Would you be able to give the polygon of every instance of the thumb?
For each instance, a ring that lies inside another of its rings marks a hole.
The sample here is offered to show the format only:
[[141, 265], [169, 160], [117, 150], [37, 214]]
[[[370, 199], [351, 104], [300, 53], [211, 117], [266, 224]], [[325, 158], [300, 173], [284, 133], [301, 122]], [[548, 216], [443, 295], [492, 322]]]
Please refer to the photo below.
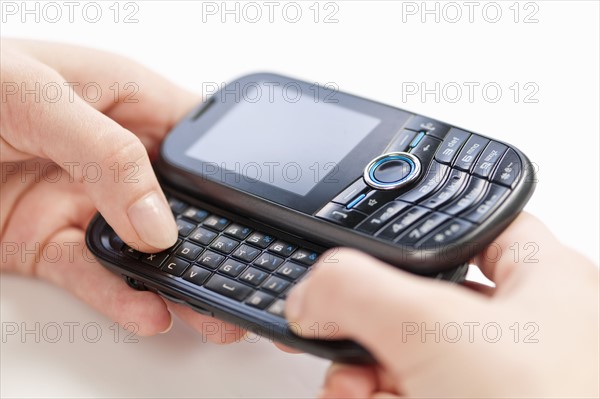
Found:
[[[462, 318], [472, 317], [481, 300], [467, 290], [442, 282], [413, 275], [390, 266], [361, 252], [349, 249], [335, 249], [328, 254], [324, 254], [317, 266], [288, 296], [286, 307], [286, 316], [289, 321], [297, 324], [295, 331], [308, 338], [347, 338], [353, 339], [365, 346], [380, 362], [408, 369], [432, 355], [431, 350], [440, 351], [435, 345], [423, 346], [422, 329], [445, 323], [460, 323]], [[331, 332], [332, 324], [338, 330], [334, 337]], [[321, 335], [315, 336], [315, 330], [320, 330]]]
[[[16, 154], [15, 159], [21, 159], [28, 155], [51, 159], [69, 173], [72, 180], [83, 184], [87, 194], [101, 213], [124, 241], [136, 245], [139, 250], [149, 252], [169, 247], [176, 242], [177, 230], [172, 214], [152, 169], [145, 147], [135, 135], [92, 107], [76, 96], [61, 96], [56, 102], [40, 101], [31, 97], [22, 102], [20, 96], [9, 97], [1, 103], [3, 117], [1, 123], [2, 138]], [[14, 59], [2, 65], [3, 79], [20, 82], [26, 87], [43, 87], [48, 84], [57, 84], [63, 87], [64, 81], [60, 75], [44, 65], [24, 59]]]

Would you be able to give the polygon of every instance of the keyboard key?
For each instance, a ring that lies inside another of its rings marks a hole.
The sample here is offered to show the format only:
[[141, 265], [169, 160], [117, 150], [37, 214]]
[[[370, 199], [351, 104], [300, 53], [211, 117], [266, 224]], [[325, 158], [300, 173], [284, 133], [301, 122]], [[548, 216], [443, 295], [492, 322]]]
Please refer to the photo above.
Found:
[[432, 209], [435, 209], [445, 204], [455, 197], [456, 194], [461, 190], [468, 180], [468, 173], [453, 169], [450, 174], [447, 180], [441, 188], [430, 197], [424, 201], [419, 204]]
[[196, 207], [188, 207], [181, 215], [198, 223], [202, 222], [204, 220], [208, 217], [209, 213], [207, 211], [195, 208]]
[[286, 257], [292, 254], [296, 248], [297, 247], [293, 245], [282, 241], [277, 241], [270, 246], [268, 250], [284, 257]]
[[294, 253], [290, 259], [308, 266], [310, 266], [314, 264], [318, 258], [319, 254], [316, 252], [305, 249], [298, 249]]
[[233, 253], [233, 257], [235, 257], [249, 263], [251, 262], [260, 254], [261, 250], [257, 248], [244, 244], [243, 244]]
[[417, 134], [417, 132], [409, 130], [403, 130], [396, 134], [396, 136], [392, 140], [384, 152], [384, 153], [395, 152], [403, 152], [408, 149], [410, 144], [413, 140]]
[[285, 301], [282, 299], [277, 299], [268, 309], [267, 311], [272, 314], [280, 317], [285, 318], [284, 312], [285, 310]]
[[175, 257], [171, 257], [160, 270], [164, 271], [175, 276], [181, 276], [190, 264], [185, 261]]
[[178, 214], [184, 211], [188, 206], [186, 203], [178, 199], [172, 197], [167, 200], [171, 209], [174, 214]]
[[219, 269], [219, 271], [232, 277], [236, 277], [248, 266], [245, 264], [231, 259], [227, 259], [222, 265]]
[[410, 206], [410, 204], [399, 201], [392, 201], [381, 208], [370, 217], [357, 227], [357, 230], [369, 234], [374, 234], [401, 212]]
[[367, 193], [365, 197], [356, 205], [352, 209], [365, 213], [369, 215], [371, 214], [386, 204], [390, 201], [394, 200], [399, 194], [395, 191], [372, 190], [371, 192]]
[[204, 245], [208, 245], [218, 234], [214, 232], [202, 227], [198, 227], [189, 235], [189, 239], [200, 244]]
[[366, 191], [368, 187], [362, 177], [344, 190], [331, 201], [341, 205], [346, 205], [349, 203], [360, 194], [365, 191]]
[[415, 203], [419, 201], [423, 198], [432, 193], [445, 183], [446, 177], [450, 168], [435, 161], [433, 161], [430, 168], [427, 173], [427, 174], [419, 184], [414, 188], [399, 197], [398, 199], [409, 202]]
[[283, 263], [283, 259], [267, 252], [264, 252], [258, 257], [254, 263], [254, 265], [262, 268], [269, 271], [274, 271], [277, 267]]
[[409, 210], [402, 214], [392, 222], [383, 230], [377, 234], [377, 238], [378, 237], [388, 240], [393, 240], [397, 237], [408, 227], [429, 213], [428, 209], [421, 207], [416, 206], [409, 209]]
[[317, 212], [316, 217], [335, 223], [348, 228], [353, 228], [367, 216], [360, 212], [350, 209], [348, 209], [344, 206], [332, 202], [326, 205]]
[[513, 188], [521, 173], [522, 166], [520, 158], [514, 150], [509, 149], [503, 157], [492, 177], [492, 181], [509, 187]]
[[275, 298], [267, 293], [260, 291], [256, 291], [244, 302], [248, 305], [259, 309], [265, 309]]
[[125, 255], [133, 259], [140, 259], [142, 253], [140, 252], [128, 245], [125, 245], [122, 250]]
[[481, 223], [496, 210], [508, 195], [511, 190], [507, 188], [496, 184], [491, 184], [490, 188], [480, 203], [473, 209], [461, 215], [461, 217], [475, 223]]
[[456, 215], [467, 209], [480, 198], [483, 193], [487, 188], [488, 184], [485, 180], [472, 176], [465, 190], [454, 200], [447, 206], [442, 209], [443, 212], [452, 215]]
[[212, 251], [206, 250], [200, 257], [196, 263], [214, 270], [218, 267], [225, 257]]
[[304, 274], [307, 270], [306, 268], [297, 264], [290, 262], [286, 262], [277, 270], [276, 274], [280, 275], [289, 279], [295, 280]]
[[473, 134], [468, 140], [459, 154], [457, 158], [454, 163], [454, 166], [460, 169], [469, 172], [476, 161], [479, 155], [487, 145], [490, 140], [477, 135]]
[[422, 165], [429, 165], [433, 159], [436, 152], [441, 143], [439, 139], [427, 135], [421, 139], [417, 146], [410, 150], [410, 153], [416, 156], [420, 160]]
[[163, 251], [164, 252], [169, 253], [173, 253], [178, 246], [182, 243], [182, 241], [181, 239], [177, 239], [176, 243], [172, 246]]
[[176, 222], [177, 228], [180, 236], [187, 237], [192, 231], [197, 226], [193, 224], [182, 219], [177, 219]]
[[248, 227], [242, 226], [238, 224], [233, 224], [231, 225], [225, 229], [224, 233], [228, 235], [238, 239], [241, 240], [245, 239], [251, 232], [252, 230]]
[[203, 268], [196, 266], [192, 266], [187, 270], [183, 276], [184, 279], [192, 283], [200, 286], [206, 281], [211, 274], [211, 272]]
[[263, 282], [267, 278], [268, 274], [258, 269], [251, 267], [243, 273], [239, 278], [239, 280], [253, 285], [257, 286]]
[[271, 292], [278, 294], [282, 293], [290, 284], [289, 282], [281, 278], [273, 276], [272, 276], [263, 284], [262, 288]]
[[223, 217], [215, 215], [210, 216], [204, 220], [203, 225], [218, 231], [221, 231], [225, 229], [229, 223], [229, 220]]
[[179, 256], [191, 261], [195, 260], [202, 251], [204, 249], [201, 247], [186, 241], [175, 251], [175, 255]]
[[211, 243], [210, 248], [217, 250], [220, 252], [227, 254], [231, 253], [234, 249], [238, 246], [239, 242], [230, 238], [224, 236], [220, 236]]
[[165, 252], [160, 252], [162, 253], [148, 254], [144, 254], [141, 258], [142, 262], [146, 264], [150, 265], [154, 267], [159, 268], [162, 264], [169, 256], [169, 254]]
[[432, 233], [422, 241], [415, 246], [418, 248], [426, 248], [437, 247], [456, 242], [457, 239], [472, 229], [474, 225], [471, 223], [460, 219], [456, 219], [447, 223], [437, 230]]
[[412, 130], [418, 132], [425, 132], [432, 136], [443, 139], [450, 128], [449, 126], [437, 121], [429, 119], [426, 117], [418, 115], [412, 117], [404, 127], [406, 129]]
[[493, 141], [492, 140], [485, 149], [482, 154], [474, 168], [473, 173], [478, 176], [484, 178], [488, 178], [497, 163], [507, 150], [507, 146], [503, 144]]
[[245, 298], [252, 292], [251, 288], [245, 285], [220, 275], [214, 274], [210, 279], [204, 286], [208, 289], [217, 292], [223, 295], [236, 300], [241, 301]]
[[470, 133], [456, 128], [452, 128], [445, 138], [442, 143], [438, 149], [436, 154], [435, 159], [439, 162], [447, 164], [451, 164], [453, 160], [469, 137]]
[[276, 238], [272, 236], [264, 233], [259, 232], [255, 232], [250, 235], [246, 241], [247, 242], [255, 245], [263, 249], [269, 246], [275, 239]]
[[397, 243], [398, 242], [405, 245], [414, 245], [424, 237], [426, 236], [443, 223], [447, 221], [450, 217], [442, 213], [433, 213], [415, 225], [411, 227], [397, 239]]

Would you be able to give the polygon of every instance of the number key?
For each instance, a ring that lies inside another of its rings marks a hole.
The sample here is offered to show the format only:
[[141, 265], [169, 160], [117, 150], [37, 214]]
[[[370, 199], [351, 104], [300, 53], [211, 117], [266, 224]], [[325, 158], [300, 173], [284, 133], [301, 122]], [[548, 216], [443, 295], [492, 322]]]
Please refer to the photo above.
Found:
[[282, 241], [278, 241], [274, 243], [269, 247], [269, 251], [270, 251], [285, 257], [291, 255], [296, 248], [294, 245]]
[[244, 239], [250, 234], [251, 230], [249, 227], [242, 226], [238, 224], [231, 224], [224, 232], [224, 233], [235, 238], [242, 240]]
[[302, 249], [298, 249], [292, 256], [291, 259], [298, 262], [309, 266], [313, 265], [316, 261], [319, 255], [318, 253], [304, 249], [300, 248]]
[[263, 233], [259, 232], [255, 232], [250, 235], [246, 241], [247, 242], [255, 245], [263, 249], [269, 246], [275, 239], [273, 236]]

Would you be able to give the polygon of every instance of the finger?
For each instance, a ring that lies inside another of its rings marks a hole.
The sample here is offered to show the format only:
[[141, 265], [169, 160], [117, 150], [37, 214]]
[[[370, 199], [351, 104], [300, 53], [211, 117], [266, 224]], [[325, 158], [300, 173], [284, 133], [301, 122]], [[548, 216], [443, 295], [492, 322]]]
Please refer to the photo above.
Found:
[[325, 379], [323, 388], [318, 398], [346, 398], [350, 399], [355, 398], [365, 398], [369, 397], [378, 390], [377, 383], [377, 377], [375, 371], [372, 367], [367, 367], [333, 364], [328, 370]]
[[371, 399], [397, 399], [402, 397], [400, 396], [385, 392], [378, 392], [371, 396]]
[[408, 334], [410, 329], [418, 328], [424, 323], [429, 326], [451, 322], [461, 323], [479, 313], [486, 302], [482, 296], [459, 287], [447, 283], [416, 276], [393, 268], [363, 253], [348, 249], [339, 249], [331, 256], [321, 256], [329, 263], [319, 263], [317, 268], [291, 292], [286, 304], [286, 317], [292, 322], [298, 323], [301, 331], [314, 331], [315, 325], [319, 328], [330, 328], [333, 322], [338, 329], [335, 338], [349, 337], [358, 341], [372, 351], [376, 358], [390, 364], [399, 364], [405, 371], [420, 363], [425, 358], [434, 355], [433, 346], [423, 347], [420, 337]]
[[499, 236], [479, 254], [475, 257], [474, 262], [486, 277], [495, 283], [497, 288], [495, 292], [499, 293], [508, 291], [519, 280], [517, 275], [529, 274], [540, 263], [546, 265], [556, 264], [556, 262], [541, 262], [542, 257], [551, 259], [558, 249], [563, 248], [561, 244], [541, 221], [530, 214], [522, 212], [507, 228], [503, 233]]
[[[150, 252], [169, 247], [176, 242], [177, 231], [172, 214], [152, 169], [145, 147], [136, 136], [77, 97], [72, 101], [60, 97], [56, 102], [34, 101], [23, 102], [12, 97], [0, 103], [2, 114], [11, 116], [2, 118], [0, 125], [3, 140], [18, 152], [51, 159], [70, 173], [74, 180], [82, 183], [93, 203], [123, 240], [142, 251]], [[64, 81], [55, 71], [14, 54], [9, 63], [2, 57], [3, 80], [26, 82], [30, 87]]]
[[[149, 336], [168, 331], [172, 325], [171, 316], [164, 302], [160, 297], [148, 291], [137, 291], [132, 289], [120, 278], [97, 263], [85, 249], [84, 238], [84, 231], [74, 228], [66, 228], [54, 235], [49, 243], [58, 248], [74, 248], [73, 252], [64, 250], [59, 259], [51, 259], [47, 256], [41, 256], [40, 261], [37, 265], [37, 275], [69, 291], [99, 312], [104, 314], [124, 327], [141, 336]], [[43, 252], [48, 246], [40, 248]]]
[[204, 338], [210, 342], [218, 344], [226, 344], [240, 341], [244, 336], [246, 332], [239, 327], [198, 313], [186, 306], [168, 302], [169, 309], [180, 318], [199, 332]]
[[276, 347], [284, 352], [292, 354], [298, 354], [303, 353], [303, 352], [299, 350], [280, 343], [276, 341], [273, 342], [273, 343]]
[[[3, 39], [3, 46], [11, 47], [25, 53], [58, 72], [70, 85], [80, 98], [96, 109], [106, 114], [123, 126], [142, 138], [154, 139], [154, 144], [160, 141], [171, 127], [176, 123], [200, 101], [200, 96], [176, 85], [140, 64], [122, 56], [100, 50], [59, 43], [14, 39]], [[64, 87], [63, 94], [67, 94]]]
[[470, 281], [466, 281], [462, 283], [463, 286], [472, 290], [479, 293], [489, 297], [493, 296], [495, 292], [495, 288], [491, 286], [479, 283], [480, 282]]
[[124, 281], [108, 271], [96, 262], [85, 246], [82, 222], [93, 209], [93, 205], [79, 187], [62, 180], [50, 182], [43, 179], [34, 184], [26, 186], [25, 191], [20, 191], [19, 200], [12, 205], [2, 238], [2, 270], [43, 278], [70, 292], [103, 314], [141, 335], [152, 335], [167, 330], [171, 322], [171, 318], [163, 302], [155, 295], [148, 292], [137, 292], [128, 287]]

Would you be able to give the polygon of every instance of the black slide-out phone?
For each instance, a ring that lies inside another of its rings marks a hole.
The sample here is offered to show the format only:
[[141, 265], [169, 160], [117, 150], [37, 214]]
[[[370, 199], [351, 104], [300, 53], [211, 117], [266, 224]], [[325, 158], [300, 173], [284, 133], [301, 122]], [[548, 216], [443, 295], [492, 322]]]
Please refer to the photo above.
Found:
[[[238, 79], [220, 89], [175, 126], [164, 141], [155, 168], [177, 221], [180, 236], [175, 246], [158, 254], [142, 254], [122, 241], [98, 214], [87, 229], [87, 245], [102, 264], [124, 277], [133, 288], [151, 290], [164, 297], [301, 350], [336, 361], [354, 363], [372, 362], [372, 357], [362, 346], [350, 341], [298, 338], [284, 319], [284, 305], [287, 294], [328, 248], [343, 246], [356, 248], [412, 273], [455, 282], [463, 281], [469, 259], [493, 240], [516, 217], [533, 193], [535, 182], [532, 165], [524, 154], [509, 144], [477, 134], [420, 115], [296, 79], [270, 74], [255, 74]], [[356, 287], [362, 289], [377, 292], [377, 287]]]

